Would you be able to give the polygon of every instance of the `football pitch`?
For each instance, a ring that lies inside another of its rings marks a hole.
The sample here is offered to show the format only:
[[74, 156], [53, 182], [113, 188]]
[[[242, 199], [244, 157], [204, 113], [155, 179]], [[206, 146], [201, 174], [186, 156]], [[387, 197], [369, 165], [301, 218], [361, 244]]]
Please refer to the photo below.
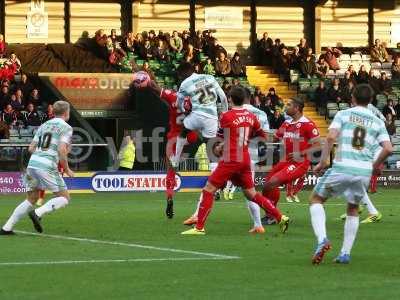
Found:
[[[287, 234], [281, 235], [278, 226], [266, 226], [266, 235], [251, 235], [247, 233], [251, 225], [246, 204], [241, 194], [236, 194], [235, 200], [217, 202], [206, 226], [207, 236], [181, 236], [180, 232], [186, 229], [181, 223], [194, 209], [199, 194], [181, 193], [176, 196], [174, 219], [169, 220], [164, 216], [165, 202], [163, 193], [134, 193], [74, 194], [68, 207], [46, 217], [43, 221], [45, 234], [35, 235], [30, 220], [26, 219], [17, 225], [18, 235], [0, 237], [0, 300], [23, 299], [241, 299], [398, 299], [400, 290], [400, 238], [399, 229], [400, 209], [399, 190], [382, 189], [371, 198], [383, 215], [383, 222], [375, 224], [361, 224], [350, 265], [336, 265], [331, 262], [341, 248], [343, 224], [337, 217], [345, 210], [344, 201], [337, 199], [332, 200], [326, 205], [328, 234], [334, 246], [320, 266], [312, 266], [310, 261], [315, 245], [315, 239], [311, 228], [307, 202], [308, 192], [300, 193], [301, 204], [286, 203], [282, 198], [279, 206], [292, 220]], [[4, 222], [16, 205], [23, 199], [23, 195], [0, 195], [0, 224]]]

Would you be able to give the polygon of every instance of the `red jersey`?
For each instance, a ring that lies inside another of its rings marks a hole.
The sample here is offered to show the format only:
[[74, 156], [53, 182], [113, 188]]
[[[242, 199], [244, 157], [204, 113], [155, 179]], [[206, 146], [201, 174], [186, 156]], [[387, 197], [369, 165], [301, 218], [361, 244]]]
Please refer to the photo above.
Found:
[[167, 134], [167, 138], [170, 139], [179, 136], [180, 133], [182, 129], [182, 122], [185, 116], [180, 110], [177, 106], [177, 94], [175, 91], [166, 89], [162, 89], [160, 97], [163, 100], [168, 104], [169, 124], [169, 130]]
[[220, 125], [217, 136], [224, 139], [224, 146], [223, 161], [228, 162], [250, 162], [250, 158], [248, 150], [248, 140], [255, 136], [266, 137], [256, 116], [252, 113], [243, 108], [234, 108], [221, 114]]
[[292, 153], [297, 153], [302, 152], [308, 149], [312, 146], [311, 140], [319, 137], [319, 132], [314, 122], [303, 116], [296, 122], [289, 121], [285, 121], [278, 130], [275, 135], [277, 139], [283, 139], [284, 144], [286, 153], [286, 159], [288, 159], [288, 155]]

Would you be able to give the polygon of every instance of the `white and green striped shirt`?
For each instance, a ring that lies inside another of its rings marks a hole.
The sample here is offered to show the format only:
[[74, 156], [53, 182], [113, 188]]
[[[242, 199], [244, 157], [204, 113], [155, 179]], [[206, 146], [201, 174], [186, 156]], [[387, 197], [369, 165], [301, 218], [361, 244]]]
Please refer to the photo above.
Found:
[[33, 139], [37, 146], [29, 161], [28, 168], [43, 170], [51, 172], [58, 172], [59, 153], [58, 150], [60, 144], [63, 143], [70, 144], [73, 131], [72, 127], [60, 118], [55, 118], [46, 122], [40, 126]]
[[340, 131], [338, 142], [338, 147], [332, 168], [338, 172], [360, 176], [371, 176], [373, 163], [377, 145], [390, 140], [384, 122], [381, 120], [370, 110], [364, 107], [357, 106], [352, 108], [338, 112], [330, 125], [329, 129], [335, 129]]

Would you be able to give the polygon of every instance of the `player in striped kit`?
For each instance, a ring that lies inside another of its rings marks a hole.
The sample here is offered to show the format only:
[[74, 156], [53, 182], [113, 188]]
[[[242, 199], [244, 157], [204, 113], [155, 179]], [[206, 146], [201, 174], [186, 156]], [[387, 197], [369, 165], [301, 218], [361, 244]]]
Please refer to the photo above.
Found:
[[[56, 117], [46, 122], [40, 126], [34, 137], [29, 149], [32, 155], [29, 161], [24, 180], [27, 190], [27, 199], [17, 206], [13, 213], [0, 231], [0, 235], [10, 235], [14, 234], [13, 229], [17, 222], [28, 214], [36, 230], [41, 233], [43, 230], [41, 223], [41, 218], [46, 214], [64, 207], [68, 204], [70, 197], [65, 183], [61, 175], [58, 170], [58, 161], [63, 166], [65, 174], [70, 177], [74, 176], [68, 165], [67, 157], [72, 136], [73, 130], [71, 126], [67, 124], [70, 116], [70, 107], [68, 102], [62, 101], [58, 101], [54, 103], [54, 112]], [[54, 193], [55, 197], [51, 199], [42, 206], [34, 210], [34, 206], [38, 199], [40, 190], [48, 190]]]
[[[346, 264], [350, 262], [350, 254], [359, 226], [358, 208], [367, 191], [370, 180], [372, 174], [379, 174], [381, 165], [393, 150], [384, 122], [374, 115], [367, 107], [372, 99], [373, 92], [370, 86], [366, 84], [359, 84], [353, 92], [353, 101], [354, 107], [337, 113], [329, 128], [329, 132], [323, 149], [320, 163], [314, 169], [315, 174], [321, 174], [329, 165], [329, 156], [335, 142], [339, 144], [332, 167], [328, 169], [315, 187], [310, 199], [310, 212], [312, 226], [318, 243], [312, 259], [312, 264], [319, 264], [327, 251], [331, 249], [331, 245], [327, 237], [326, 228], [326, 218], [323, 203], [332, 196], [344, 196], [347, 202], [347, 216], [344, 227], [344, 236], [342, 249], [335, 260], [336, 263]], [[376, 144], [380, 144], [382, 148], [378, 157], [374, 159]]]

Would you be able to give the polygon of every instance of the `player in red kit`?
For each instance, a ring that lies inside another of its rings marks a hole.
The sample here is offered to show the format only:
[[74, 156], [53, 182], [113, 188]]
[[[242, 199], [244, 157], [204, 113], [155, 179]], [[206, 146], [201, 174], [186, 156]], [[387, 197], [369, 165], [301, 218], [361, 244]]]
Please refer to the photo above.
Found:
[[217, 167], [208, 179], [206, 185], [203, 189], [198, 215], [198, 220], [195, 227], [181, 233], [185, 235], [205, 235], [204, 227], [207, 217], [211, 211], [214, 199], [214, 193], [225, 185], [228, 180], [232, 181], [234, 185], [241, 187], [247, 199], [256, 203], [268, 213], [276, 218], [280, 223], [283, 234], [288, 228], [289, 218], [281, 214], [279, 210], [266, 198], [255, 191], [251, 168], [251, 162], [248, 147], [248, 140], [252, 137], [260, 137], [266, 140], [266, 134], [262, 129], [256, 116], [244, 108], [243, 104], [246, 97], [246, 91], [241, 87], [237, 86], [232, 89], [229, 96], [233, 106], [231, 110], [221, 114], [220, 122], [220, 126], [217, 137], [221, 140], [214, 146], [214, 153], [220, 153], [222, 156]]
[[305, 176], [311, 164], [310, 160], [313, 153], [321, 149], [319, 132], [314, 122], [305, 117], [303, 114], [304, 102], [300, 99], [296, 98], [288, 100], [286, 111], [287, 115], [291, 117], [291, 121], [285, 121], [277, 131], [275, 137], [275, 141], [283, 141], [285, 154], [283, 159], [275, 165], [266, 177], [264, 186], [263, 195], [269, 199], [276, 207], [280, 197], [279, 186], [292, 183], [292, 182]]
[[[148, 86], [153, 92], [160, 96], [160, 99], [166, 103], [168, 107], [169, 121], [169, 130], [167, 134], [166, 157], [167, 166], [166, 183], [166, 189], [167, 203], [166, 214], [168, 218], [173, 218], [174, 213], [173, 208], [173, 201], [174, 189], [176, 185], [176, 170], [172, 167], [168, 158], [175, 154], [176, 144], [177, 139], [182, 129], [182, 122], [185, 117], [185, 113], [180, 110], [177, 105], [177, 94], [175, 91], [167, 89], [163, 89], [157, 85], [154, 81], [151, 81]], [[187, 143], [190, 144], [197, 142], [197, 133], [192, 131], [187, 136]], [[185, 110], [189, 112], [190, 110], [190, 99], [185, 99]]]

